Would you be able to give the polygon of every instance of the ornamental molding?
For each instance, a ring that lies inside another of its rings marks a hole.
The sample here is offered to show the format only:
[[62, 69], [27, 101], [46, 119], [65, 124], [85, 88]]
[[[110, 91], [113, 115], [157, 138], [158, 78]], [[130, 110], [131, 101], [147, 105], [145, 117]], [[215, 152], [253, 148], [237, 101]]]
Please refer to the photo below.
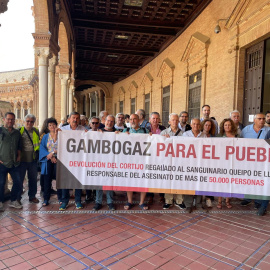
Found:
[[157, 77], [163, 77], [164, 74], [166, 69], [167, 69], [168, 66], [171, 70], [172, 72], [175, 68], [175, 66], [172, 61], [168, 58], [166, 58], [162, 63], [159, 71]]

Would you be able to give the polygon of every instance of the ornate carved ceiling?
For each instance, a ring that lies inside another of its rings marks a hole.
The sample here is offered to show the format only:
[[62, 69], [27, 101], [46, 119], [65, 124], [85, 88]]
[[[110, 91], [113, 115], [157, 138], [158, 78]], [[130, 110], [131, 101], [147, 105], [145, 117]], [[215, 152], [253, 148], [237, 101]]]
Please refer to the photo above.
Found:
[[115, 82], [123, 79], [136, 71], [149, 62], [163, 50], [176, 38], [181, 34], [184, 30], [202, 11], [212, 0], [105, 0], [66, 0], [68, 4], [74, 29], [76, 41], [76, 79]]

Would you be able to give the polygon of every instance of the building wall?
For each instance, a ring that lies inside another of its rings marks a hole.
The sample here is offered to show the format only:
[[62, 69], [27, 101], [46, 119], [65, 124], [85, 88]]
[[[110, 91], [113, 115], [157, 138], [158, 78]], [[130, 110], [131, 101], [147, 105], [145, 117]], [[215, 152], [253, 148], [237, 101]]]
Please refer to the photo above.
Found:
[[[179, 112], [187, 109], [188, 87], [188, 76], [202, 69], [201, 106], [208, 103], [211, 107], [211, 116], [215, 116], [219, 122], [224, 118], [229, 116], [230, 111], [237, 109], [241, 112], [243, 109], [243, 95], [244, 79], [245, 49], [255, 43], [270, 36], [270, 1], [264, 0], [257, 1], [255, 0], [213, 0], [208, 6], [184, 32], [181, 36], [176, 39], [170, 46], [151, 62], [136, 73], [127, 78], [113, 85], [113, 104], [119, 106], [119, 100], [124, 100], [124, 113], [130, 113], [130, 97], [137, 97], [137, 109], [144, 107], [144, 93], [148, 93], [152, 90], [152, 98], [151, 111], [156, 111], [161, 112], [162, 108], [161, 98], [162, 92], [162, 88], [168, 85], [171, 85], [171, 103], [170, 112]], [[221, 31], [218, 35], [214, 31], [218, 19], [229, 19], [220, 22]], [[152, 81], [146, 76], [147, 72], [153, 77]], [[137, 84], [138, 88], [133, 87], [132, 81]]]
[[[1, 77], [6, 76], [10, 80], [6, 79], [5, 81], [0, 82], [0, 100], [7, 102], [10, 104], [11, 111], [15, 113], [17, 108], [21, 109], [22, 108], [20, 118], [17, 118], [15, 124], [20, 127], [23, 123], [23, 120], [25, 112], [24, 110], [28, 110], [28, 113], [34, 114], [34, 93], [33, 86], [29, 85], [29, 78], [20, 78], [20, 80], [16, 77], [18, 77], [17, 73], [21, 71], [11, 71], [9, 72], [5, 72], [1, 73]], [[14, 74], [14, 77], [11, 76]]]

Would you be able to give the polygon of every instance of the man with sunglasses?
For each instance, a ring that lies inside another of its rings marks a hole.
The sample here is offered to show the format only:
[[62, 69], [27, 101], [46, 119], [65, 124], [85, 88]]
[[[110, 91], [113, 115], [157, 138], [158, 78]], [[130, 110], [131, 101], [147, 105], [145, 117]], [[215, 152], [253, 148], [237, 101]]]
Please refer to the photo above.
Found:
[[[89, 124], [91, 129], [88, 131], [98, 131], [98, 128], [100, 123], [100, 119], [98, 117], [94, 116], [90, 118], [89, 119]], [[86, 190], [86, 194], [85, 201], [86, 203], [90, 203], [93, 200], [95, 200], [95, 194], [96, 194], [95, 190]]]
[[90, 118], [89, 121], [90, 129], [91, 127], [90, 131], [97, 131], [100, 123], [100, 119], [98, 117], [94, 116]]
[[36, 197], [37, 189], [37, 178], [38, 168], [37, 163], [39, 156], [38, 157], [39, 149], [39, 132], [35, 127], [34, 129], [34, 124], [36, 120], [35, 116], [31, 114], [27, 114], [24, 119], [24, 126], [20, 128], [20, 132], [22, 137], [22, 143], [21, 164], [20, 168], [21, 174], [21, 192], [23, 189], [23, 184], [27, 170], [28, 180], [28, 190], [29, 202], [34, 203], [39, 203], [39, 201]]

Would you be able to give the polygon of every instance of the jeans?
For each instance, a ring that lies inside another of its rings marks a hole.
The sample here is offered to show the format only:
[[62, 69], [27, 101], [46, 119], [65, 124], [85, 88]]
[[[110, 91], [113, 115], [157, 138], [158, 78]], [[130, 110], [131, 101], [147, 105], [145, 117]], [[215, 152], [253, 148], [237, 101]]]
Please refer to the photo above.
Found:
[[[44, 200], [45, 200], [49, 201], [51, 194], [51, 187], [52, 181], [55, 177], [56, 173], [56, 163], [52, 163], [51, 160], [48, 160], [47, 163], [47, 170], [48, 174], [47, 175], [43, 175], [44, 183]], [[61, 200], [62, 198], [62, 189], [58, 190], [57, 191], [58, 200]]]
[[256, 203], [260, 205], [260, 208], [262, 208], [266, 210], [268, 206], [269, 202], [269, 200], [256, 200]]
[[[254, 200], [255, 206], [256, 204], [265, 209], [267, 209], [269, 202], [269, 200]], [[250, 202], [253, 200], [251, 199], [245, 199], [244, 201]]]
[[20, 169], [20, 165], [16, 167], [8, 168], [1, 164], [0, 165], [0, 202], [4, 202], [4, 192], [6, 180], [6, 177], [8, 173], [11, 175], [13, 182], [13, 184], [11, 192], [11, 201], [20, 200], [22, 192], [21, 184]]
[[[102, 204], [103, 192], [103, 190], [96, 190], [96, 200], [95, 202], [99, 204]], [[109, 204], [113, 203], [113, 191], [106, 191], [107, 204]]]
[[29, 187], [28, 193], [29, 199], [32, 199], [36, 197], [37, 189], [37, 162], [35, 161], [31, 162], [21, 162], [20, 168], [21, 172], [21, 187], [23, 191], [23, 182], [26, 174], [26, 170], [28, 173], [28, 189]]
[[[64, 203], [68, 204], [70, 198], [69, 189], [62, 189], [62, 200], [60, 200]], [[82, 191], [81, 189], [75, 189], [75, 203], [81, 203], [81, 199]]]
[[201, 207], [202, 205], [201, 201], [202, 197], [201, 195], [184, 195], [184, 203], [187, 208], [192, 207], [193, 207], [193, 203], [195, 199], [195, 206], [197, 207]]

